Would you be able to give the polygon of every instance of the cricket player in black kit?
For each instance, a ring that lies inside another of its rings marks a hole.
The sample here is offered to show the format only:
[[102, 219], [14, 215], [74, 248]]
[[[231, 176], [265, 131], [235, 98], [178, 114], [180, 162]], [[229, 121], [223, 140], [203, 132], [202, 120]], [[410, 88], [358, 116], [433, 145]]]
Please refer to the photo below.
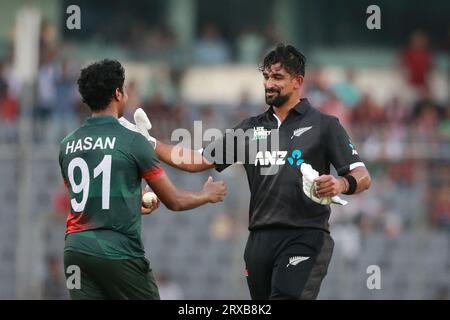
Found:
[[[229, 132], [209, 145], [201, 152], [156, 142], [156, 152], [160, 160], [174, 167], [190, 172], [197, 172], [213, 168], [220, 172], [237, 161], [242, 162], [246, 172], [251, 193], [249, 216], [249, 236], [244, 255], [249, 289], [252, 299], [315, 299], [319, 292], [321, 283], [326, 274], [333, 251], [334, 243], [329, 232], [330, 206], [317, 203], [303, 192], [300, 166], [304, 163], [310, 164], [321, 175], [315, 180], [317, 197], [331, 197], [340, 194], [356, 194], [369, 188], [371, 179], [352, 142], [337, 118], [322, 113], [311, 106], [306, 98], [300, 98], [300, 89], [303, 84], [305, 72], [305, 57], [294, 47], [280, 44], [266, 56], [260, 68], [264, 77], [265, 99], [269, 107], [267, 111], [259, 115], [246, 119], [234, 128], [252, 133], [245, 139], [237, 139], [235, 133]], [[190, 162], [179, 163], [172, 158], [172, 154], [189, 155]], [[245, 160], [238, 159], [237, 152], [242, 146], [245, 151]], [[278, 137], [278, 149], [274, 150], [270, 140], [275, 138], [275, 132]], [[330, 165], [333, 165], [340, 177], [330, 176]], [[256, 143], [256, 148], [251, 148], [251, 143]], [[267, 171], [268, 167], [277, 169], [273, 171]], [[265, 147], [260, 147], [265, 139]]]

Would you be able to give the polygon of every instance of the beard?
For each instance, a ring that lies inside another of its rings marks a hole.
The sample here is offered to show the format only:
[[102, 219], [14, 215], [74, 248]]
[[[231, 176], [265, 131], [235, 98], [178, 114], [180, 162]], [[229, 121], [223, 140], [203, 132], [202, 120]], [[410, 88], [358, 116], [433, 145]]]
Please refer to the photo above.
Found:
[[[281, 93], [279, 91], [275, 90], [266, 90], [265, 100], [267, 105], [269, 105], [275, 107], [279, 107], [283, 105], [290, 97], [290, 95], [281, 95]], [[267, 96], [267, 93], [276, 93], [272, 96]]]

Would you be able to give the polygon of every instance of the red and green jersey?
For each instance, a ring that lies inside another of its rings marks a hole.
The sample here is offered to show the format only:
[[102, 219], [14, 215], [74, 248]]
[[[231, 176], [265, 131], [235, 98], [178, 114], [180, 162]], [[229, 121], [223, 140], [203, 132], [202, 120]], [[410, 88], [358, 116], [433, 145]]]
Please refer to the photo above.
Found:
[[65, 245], [65, 251], [74, 251], [109, 259], [125, 259], [145, 256], [141, 236], [141, 178], [148, 180], [161, 176], [164, 172], [154, 151], [149, 142], [141, 135], [122, 127], [116, 118], [109, 116], [96, 116], [87, 119], [81, 127], [63, 139], [60, 145], [59, 160], [62, 175], [66, 185], [69, 189], [71, 201], [71, 211], [67, 219], [67, 225]]

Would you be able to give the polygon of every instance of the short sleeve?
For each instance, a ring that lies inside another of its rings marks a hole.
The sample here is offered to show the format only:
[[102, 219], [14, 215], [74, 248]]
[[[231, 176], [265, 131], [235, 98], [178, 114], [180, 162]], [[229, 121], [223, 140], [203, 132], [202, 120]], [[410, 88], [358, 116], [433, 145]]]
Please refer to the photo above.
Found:
[[355, 168], [361, 166], [365, 166], [359, 156], [355, 146], [348, 135], [346, 131], [337, 118], [333, 118], [329, 124], [325, 140], [327, 148], [327, 153], [330, 161], [340, 176], [344, 175]]
[[211, 163], [215, 163], [215, 168], [219, 173], [236, 162], [244, 162], [247, 154], [247, 145], [244, 130], [244, 122], [242, 122], [232, 129], [228, 129], [222, 137], [215, 140], [203, 149], [203, 156]]
[[153, 148], [150, 143], [146, 138], [139, 134], [134, 139], [131, 144], [130, 152], [135, 161], [143, 179], [149, 180], [157, 178], [164, 174], [164, 170], [161, 165], [159, 160]]
[[65, 175], [63, 167], [63, 155], [61, 145], [60, 148], [58, 159], [61, 175], [65, 186], [67, 187], [69, 186], [68, 181]]

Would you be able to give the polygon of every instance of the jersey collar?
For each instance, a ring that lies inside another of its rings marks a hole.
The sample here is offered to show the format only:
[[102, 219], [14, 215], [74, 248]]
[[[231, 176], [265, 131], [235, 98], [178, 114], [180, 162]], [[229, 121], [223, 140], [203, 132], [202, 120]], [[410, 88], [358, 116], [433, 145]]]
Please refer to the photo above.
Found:
[[112, 116], [104, 115], [100, 116], [92, 116], [86, 119], [85, 123], [89, 125], [93, 125], [111, 123], [118, 123], [118, 119]]
[[[305, 113], [311, 107], [307, 98], [301, 98], [299, 102], [291, 109], [297, 112], [297, 113], [301, 115]], [[267, 111], [268, 113], [273, 115], [274, 113], [273, 108], [274, 107], [270, 106]]]
[[307, 110], [311, 107], [307, 98], [301, 98], [299, 102], [297, 104], [293, 109], [294, 110], [300, 114], [302, 114], [306, 113]]

